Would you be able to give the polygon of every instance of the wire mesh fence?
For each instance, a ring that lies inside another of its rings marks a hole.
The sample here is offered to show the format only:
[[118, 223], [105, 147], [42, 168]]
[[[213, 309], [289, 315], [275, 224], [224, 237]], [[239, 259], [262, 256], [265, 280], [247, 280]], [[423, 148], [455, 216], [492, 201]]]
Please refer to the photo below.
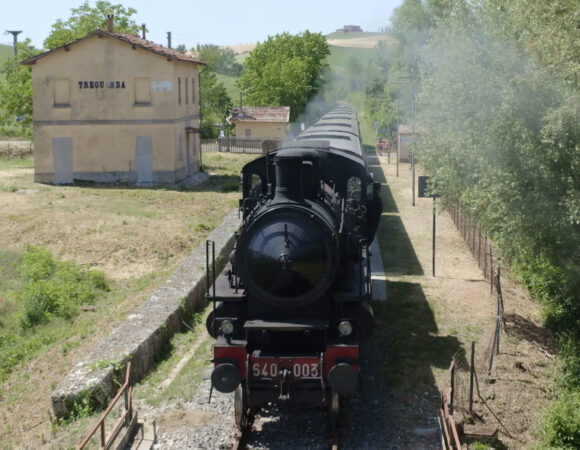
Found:
[[[478, 264], [484, 276], [490, 283], [490, 291], [496, 293], [496, 314], [486, 336], [481, 339], [478, 345], [473, 341], [469, 351], [461, 350], [454, 356], [449, 372], [449, 384], [448, 401], [450, 414], [456, 422], [468, 422], [478, 415], [473, 406], [475, 400], [487, 406], [480, 392], [479, 379], [492, 374], [495, 361], [500, 352], [502, 326], [505, 332], [504, 301], [501, 280], [501, 268], [498, 262], [494, 257], [492, 242], [482, 229], [480, 224], [469, 215], [459, 202], [449, 208], [449, 214]], [[450, 445], [443, 448], [455, 448], [452, 440]]]
[[475, 259], [485, 278], [490, 281], [490, 290], [493, 292], [496, 282], [497, 263], [494, 259], [494, 253], [492, 243], [485, 231], [483, 231], [481, 226], [462, 206], [461, 200], [448, 208], [452, 219], [462, 236]]

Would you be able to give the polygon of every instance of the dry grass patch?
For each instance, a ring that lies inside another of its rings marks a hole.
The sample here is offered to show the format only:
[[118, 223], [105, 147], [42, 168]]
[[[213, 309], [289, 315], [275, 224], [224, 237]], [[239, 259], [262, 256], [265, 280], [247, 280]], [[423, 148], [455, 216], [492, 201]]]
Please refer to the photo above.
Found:
[[128, 279], [143, 276], [161, 267], [173, 266], [203, 239], [221, 220], [224, 215], [236, 207], [239, 194], [231, 190], [232, 183], [237, 183], [239, 171], [243, 163], [253, 159], [256, 155], [220, 154], [204, 154], [204, 166], [217, 176], [200, 187], [167, 187], [141, 188], [118, 186], [53, 186], [34, 183], [32, 168], [5, 168], [0, 164], [0, 207], [4, 213], [0, 216], [0, 248], [20, 253], [26, 244], [43, 245], [61, 259], [74, 259], [81, 263], [103, 270], [109, 278]]

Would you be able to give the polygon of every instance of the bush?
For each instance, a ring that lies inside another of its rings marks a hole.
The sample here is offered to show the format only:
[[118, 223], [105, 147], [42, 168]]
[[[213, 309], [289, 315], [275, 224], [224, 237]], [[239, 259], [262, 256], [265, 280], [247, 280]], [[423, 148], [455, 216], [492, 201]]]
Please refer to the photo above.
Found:
[[55, 267], [55, 263], [51, 254], [48, 250], [40, 247], [27, 246], [26, 250], [23, 257], [22, 263], [19, 270], [21, 275], [25, 281], [35, 281], [47, 279], [54, 273]]
[[552, 405], [543, 422], [541, 432], [544, 448], [549, 449], [576, 449], [580, 443], [580, 390], [576, 389], [561, 393], [558, 399]]
[[49, 251], [38, 247], [28, 247], [24, 255], [20, 270], [25, 283], [18, 297], [23, 305], [23, 314], [21, 320], [22, 328], [30, 328], [43, 322], [54, 316], [72, 320], [78, 313], [79, 306], [85, 304], [94, 304], [100, 291], [104, 291], [108, 289], [103, 273], [99, 271], [88, 271], [72, 262], [55, 262]]

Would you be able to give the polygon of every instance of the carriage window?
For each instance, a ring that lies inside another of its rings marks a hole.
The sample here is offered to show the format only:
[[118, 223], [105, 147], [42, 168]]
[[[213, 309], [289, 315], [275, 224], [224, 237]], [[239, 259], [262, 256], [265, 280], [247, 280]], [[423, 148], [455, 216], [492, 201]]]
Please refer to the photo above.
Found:
[[352, 176], [354, 177], [349, 178], [347, 182], [347, 199], [352, 199], [361, 200], [361, 182], [360, 178], [356, 177]]

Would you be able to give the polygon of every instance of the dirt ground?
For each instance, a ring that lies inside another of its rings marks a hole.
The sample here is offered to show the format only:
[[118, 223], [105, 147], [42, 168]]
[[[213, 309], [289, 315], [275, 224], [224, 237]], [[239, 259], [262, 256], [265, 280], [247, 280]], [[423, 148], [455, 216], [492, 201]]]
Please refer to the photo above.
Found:
[[[411, 286], [424, 297], [423, 301], [434, 323], [423, 330], [435, 343], [431, 348], [437, 349], [438, 355], [431, 351], [422, 353], [420, 348], [411, 348], [407, 354], [402, 350], [400, 355], [404, 362], [398, 375], [403, 381], [394, 387], [395, 394], [401, 398], [417, 396], [420, 376], [412, 370], [429, 364], [432, 378], [440, 390], [449, 384], [448, 368], [454, 351], [456, 361], [462, 370], [468, 367], [472, 340], [476, 345], [476, 370], [482, 399], [475, 394], [474, 410], [482, 417], [475, 424], [498, 427], [500, 441], [508, 448], [527, 448], [533, 446], [541, 412], [551, 399], [550, 378], [554, 361], [552, 340], [540, 322], [539, 304], [531, 300], [524, 289], [503, 272], [502, 282], [505, 310], [506, 326], [501, 335], [499, 355], [495, 356], [492, 372], [488, 375], [489, 362], [496, 319], [497, 303], [497, 292], [490, 293], [490, 287], [447, 212], [438, 210], [436, 218], [436, 248], [435, 277], [432, 276], [432, 233], [433, 199], [417, 199], [412, 207], [412, 175], [410, 163], [400, 163], [398, 177], [394, 156], [389, 165], [387, 156], [380, 156], [380, 168], [375, 166], [375, 179], [386, 176], [388, 187], [384, 193], [385, 209], [382, 220], [381, 248], [392, 301], [400, 302], [400, 289]], [[458, 422], [469, 405], [469, 372], [459, 371], [456, 381], [455, 411]], [[414, 428], [412, 415], [393, 412], [393, 418], [401, 428]], [[426, 391], [431, 380], [428, 374], [423, 385]], [[400, 262], [397, 257], [404, 254], [412, 256]], [[424, 357], [429, 361], [418, 361]]]

